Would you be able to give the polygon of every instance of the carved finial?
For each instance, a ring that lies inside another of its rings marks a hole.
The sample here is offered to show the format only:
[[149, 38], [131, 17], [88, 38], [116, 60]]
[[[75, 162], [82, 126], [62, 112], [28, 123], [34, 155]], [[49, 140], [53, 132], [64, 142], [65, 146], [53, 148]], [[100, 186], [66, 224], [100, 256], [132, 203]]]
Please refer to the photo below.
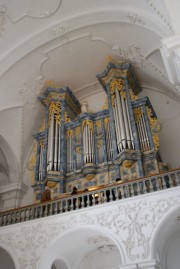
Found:
[[81, 105], [81, 111], [82, 113], [87, 112], [88, 112], [88, 102], [84, 101], [83, 101]]

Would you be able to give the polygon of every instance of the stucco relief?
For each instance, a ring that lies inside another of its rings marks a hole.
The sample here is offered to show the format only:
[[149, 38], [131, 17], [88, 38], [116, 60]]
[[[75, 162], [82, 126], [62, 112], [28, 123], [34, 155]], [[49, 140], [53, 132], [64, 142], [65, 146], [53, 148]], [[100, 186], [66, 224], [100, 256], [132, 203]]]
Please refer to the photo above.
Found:
[[137, 14], [132, 13], [128, 13], [127, 16], [128, 19], [131, 23], [143, 26], [145, 25], [145, 21]]
[[[13, 23], [15, 23], [22, 19], [26, 16], [33, 18], [44, 18], [48, 17], [56, 12], [59, 8], [61, 4], [61, 0], [50, 0], [52, 1], [45, 0], [41, 0], [37, 1], [33, 0], [34, 1], [24, 0], [16, 0], [12, 1], [10, 0], [6, 0], [7, 4], [8, 12], [8, 16]], [[18, 8], [14, 8], [17, 6], [18, 6]]]
[[113, 205], [108, 208], [103, 208], [85, 212], [70, 216], [66, 215], [66, 214], [57, 220], [56, 218], [51, 221], [50, 220], [39, 220], [35, 223], [29, 222], [20, 226], [15, 228], [12, 232], [7, 232], [1, 233], [0, 242], [9, 247], [17, 258], [22, 268], [31, 268], [33, 269], [38, 268], [37, 266], [43, 251], [47, 248], [50, 243], [58, 236], [63, 235], [63, 232], [82, 226], [92, 225], [92, 226], [105, 228], [110, 230], [117, 235], [117, 240], [123, 248], [129, 260], [134, 261], [140, 259], [145, 259], [149, 257], [150, 253], [150, 241], [154, 230], [162, 217], [175, 206], [180, 205], [180, 195], [175, 198], [161, 199], [154, 201], [150, 201], [142, 199], [134, 202], [130, 202], [119, 205]]
[[21, 95], [23, 95], [24, 103], [26, 104], [30, 104], [33, 108], [37, 102], [38, 105], [38, 100], [37, 98], [40, 94], [43, 88], [43, 84], [42, 79], [43, 81], [43, 76], [39, 76], [34, 80], [29, 79], [27, 80], [22, 82], [18, 90], [18, 93]]

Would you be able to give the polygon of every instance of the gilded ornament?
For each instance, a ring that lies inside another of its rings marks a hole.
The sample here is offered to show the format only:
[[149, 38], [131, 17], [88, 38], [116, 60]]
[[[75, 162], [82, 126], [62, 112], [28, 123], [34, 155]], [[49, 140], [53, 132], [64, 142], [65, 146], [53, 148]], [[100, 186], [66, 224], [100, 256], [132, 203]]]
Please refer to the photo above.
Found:
[[40, 145], [43, 149], [44, 147], [44, 139], [41, 139], [40, 141]]
[[66, 122], [71, 122], [70, 118], [67, 114], [67, 112], [65, 112], [65, 122], [68, 123]]
[[110, 117], [106, 117], [104, 120], [105, 128], [107, 131], [107, 128], [110, 122]]
[[97, 128], [99, 128], [99, 130], [102, 126], [102, 122], [103, 121], [99, 120], [95, 122], [97, 123], [96, 124]]
[[148, 115], [150, 122], [152, 132], [153, 136], [153, 140], [156, 152], [157, 151], [159, 150], [159, 133], [161, 129], [161, 127], [160, 123], [157, 118], [153, 116], [152, 109], [148, 106], [146, 107]]
[[122, 165], [124, 168], [128, 168], [128, 169], [132, 168], [132, 167], [134, 163], [134, 161], [132, 160], [124, 160], [124, 163], [123, 161]]
[[53, 182], [49, 181], [47, 184], [48, 187], [50, 188], [54, 188], [57, 184], [57, 182]]
[[79, 136], [81, 130], [80, 126], [75, 129], [75, 133], [76, 137]]
[[130, 94], [131, 100], [138, 100], [139, 98], [137, 95], [136, 96], [131, 88], [130, 90]]
[[115, 98], [116, 100], [115, 93], [116, 88], [124, 98], [126, 98], [125, 87], [124, 88], [124, 83], [123, 79], [112, 79], [111, 83], [110, 84], [110, 90], [112, 98], [112, 104], [114, 108], [115, 104]]
[[66, 135], [66, 139], [68, 139], [68, 138], [73, 136], [73, 131], [74, 130], [70, 129], [68, 131], [67, 129]]
[[37, 147], [37, 143], [36, 143], [33, 148], [31, 158], [27, 165], [27, 169], [31, 172], [31, 179], [33, 185], [35, 182], [35, 173], [36, 163]]
[[112, 94], [114, 93], [116, 89], [120, 91], [124, 90], [124, 80], [122, 79], [112, 79], [111, 83], [110, 84], [111, 95]]
[[84, 131], [84, 126], [86, 125], [90, 126], [89, 127], [92, 131], [94, 134], [94, 130], [93, 121], [91, 120], [84, 120], [82, 123], [82, 127]]
[[77, 153], [81, 154], [81, 147], [76, 147], [76, 149], [75, 149]]
[[52, 113], [54, 113], [54, 116], [57, 122], [57, 124], [61, 126], [61, 103], [59, 102], [51, 102], [50, 106], [49, 107], [49, 124], [51, 119]]
[[134, 114], [136, 123], [137, 123], [141, 120], [143, 113], [142, 107], [136, 107], [138, 108], [134, 108]]

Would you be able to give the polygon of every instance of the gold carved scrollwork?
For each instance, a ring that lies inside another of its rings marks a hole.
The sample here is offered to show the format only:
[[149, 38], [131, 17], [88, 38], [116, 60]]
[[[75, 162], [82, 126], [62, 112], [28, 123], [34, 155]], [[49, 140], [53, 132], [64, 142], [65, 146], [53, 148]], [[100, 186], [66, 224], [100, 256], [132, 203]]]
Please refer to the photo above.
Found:
[[27, 169], [31, 172], [31, 179], [33, 185], [35, 182], [35, 171], [36, 163], [37, 147], [37, 143], [36, 143], [33, 148], [31, 158], [28, 163], [27, 165]]
[[159, 133], [161, 129], [161, 125], [157, 118], [153, 116], [152, 109], [148, 106], [146, 107], [148, 115], [150, 121], [151, 129], [153, 136], [153, 141], [155, 146], [155, 150], [158, 151], [159, 149]]
[[67, 129], [66, 135], [66, 139], [68, 139], [68, 138], [73, 136], [73, 131], [74, 130], [70, 129], [68, 131]]
[[84, 131], [84, 126], [86, 125], [90, 126], [89, 127], [92, 131], [94, 134], [94, 130], [93, 121], [91, 120], [84, 120], [82, 124], [82, 127]]
[[54, 116], [59, 126], [60, 125], [61, 127], [61, 103], [59, 102], [51, 102], [50, 106], [49, 107], [49, 124], [52, 116], [52, 113], [54, 113]]
[[75, 133], [76, 137], [79, 136], [81, 128], [79, 127], [81, 126], [77, 127], [75, 130]]
[[71, 120], [66, 111], [65, 113], [65, 122], [68, 123], [66, 122], [71, 122]]
[[143, 113], [142, 107], [136, 107], [138, 108], [134, 108], [134, 114], [136, 123], [137, 123], [141, 120]]
[[77, 147], [76, 148], [76, 152], [80, 154], [81, 154], [81, 147], [79, 146]]
[[107, 128], [110, 122], [110, 118], [108, 117], [107, 116], [104, 120], [105, 128], [107, 131]]
[[47, 184], [47, 186], [51, 189], [53, 189], [55, 186], [56, 188], [57, 182], [53, 182], [49, 181]]
[[139, 98], [137, 95], [136, 96], [131, 88], [130, 90], [130, 94], [131, 100], [138, 100]]
[[99, 128], [99, 130], [102, 126], [102, 122], [103, 121], [99, 120], [95, 122], [97, 123], [96, 124], [97, 128]]
[[112, 79], [111, 83], [110, 84], [110, 90], [112, 98], [112, 105], [115, 106], [115, 90], [117, 89], [119, 92], [123, 97], [124, 98], [126, 99], [126, 94], [124, 84], [124, 80], [122, 79]]

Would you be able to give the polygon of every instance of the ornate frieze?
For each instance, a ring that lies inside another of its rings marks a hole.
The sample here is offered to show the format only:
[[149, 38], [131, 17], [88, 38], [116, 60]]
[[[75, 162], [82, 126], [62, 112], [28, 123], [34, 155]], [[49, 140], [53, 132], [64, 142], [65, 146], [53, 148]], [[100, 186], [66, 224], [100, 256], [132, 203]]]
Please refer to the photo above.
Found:
[[105, 234], [88, 240], [88, 244], [96, 244], [108, 241], [110, 234], [113, 235], [125, 256], [123, 257], [125, 262], [145, 261], [150, 258], [153, 235], [159, 224], [175, 207], [180, 206], [180, 197], [177, 190], [165, 192], [166, 193], [159, 198], [159, 194], [157, 193], [152, 197], [138, 197], [134, 200], [121, 202], [102, 206], [100, 208], [96, 207], [91, 210], [75, 212], [71, 214], [58, 215], [55, 217], [48, 220], [41, 219], [14, 226], [12, 225], [5, 230], [1, 229], [0, 236], [0, 242], [2, 246], [7, 247], [16, 258], [21, 268], [30, 268], [34, 269], [39, 268], [40, 257], [49, 247], [57, 236], [64, 236], [77, 228], [92, 228]]

